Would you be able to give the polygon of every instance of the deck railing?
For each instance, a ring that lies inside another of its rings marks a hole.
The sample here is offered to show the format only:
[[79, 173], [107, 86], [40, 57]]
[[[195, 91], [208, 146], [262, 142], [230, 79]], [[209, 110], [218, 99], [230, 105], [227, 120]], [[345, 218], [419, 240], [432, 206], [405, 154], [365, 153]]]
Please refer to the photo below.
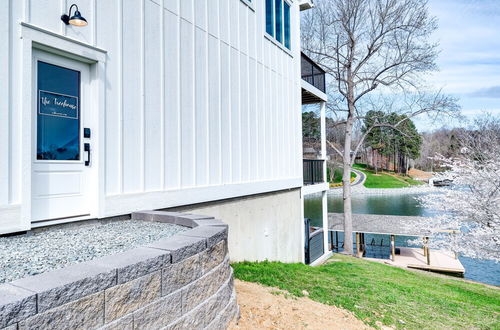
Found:
[[302, 79], [315, 87], [324, 93], [326, 92], [325, 71], [318, 65], [303, 53], [302, 52], [301, 61], [301, 67]]
[[323, 172], [324, 160], [320, 160], [304, 159], [303, 162], [303, 179], [305, 185], [311, 185], [325, 182], [324, 179]]

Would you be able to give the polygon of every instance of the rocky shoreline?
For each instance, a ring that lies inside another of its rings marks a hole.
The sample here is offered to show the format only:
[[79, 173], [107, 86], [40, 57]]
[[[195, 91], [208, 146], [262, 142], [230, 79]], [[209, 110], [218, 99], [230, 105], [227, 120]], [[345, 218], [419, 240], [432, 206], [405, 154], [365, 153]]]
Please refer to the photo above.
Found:
[[[354, 195], [366, 194], [367, 195], [378, 195], [401, 194], [415, 194], [435, 192], [439, 192], [440, 188], [435, 187], [431, 186], [419, 186], [400, 188], [367, 188], [360, 184], [356, 186], [351, 187], [352, 193]], [[328, 194], [335, 195], [342, 195], [342, 187], [338, 188], [334, 188], [329, 190]]]

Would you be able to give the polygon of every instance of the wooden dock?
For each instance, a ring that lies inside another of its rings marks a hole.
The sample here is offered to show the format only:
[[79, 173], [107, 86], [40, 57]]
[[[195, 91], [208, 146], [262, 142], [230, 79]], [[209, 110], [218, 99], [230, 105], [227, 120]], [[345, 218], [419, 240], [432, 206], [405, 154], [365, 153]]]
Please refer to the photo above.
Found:
[[451, 274], [464, 275], [465, 271], [464, 267], [458, 259], [456, 259], [454, 254], [448, 251], [430, 250], [430, 265], [427, 264], [427, 257], [425, 256], [422, 248], [414, 248], [400, 247], [400, 254], [395, 257], [394, 261], [381, 259], [367, 258], [367, 260], [380, 261], [384, 262], [386, 264], [400, 267], [404, 267], [430, 271]]
[[[457, 275], [464, 275], [465, 269], [453, 252], [430, 249], [428, 245], [429, 241], [427, 223], [428, 218], [423, 217], [365, 214], [353, 214], [353, 231], [356, 235], [356, 246], [357, 256], [362, 257], [366, 252], [365, 234], [381, 234], [390, 236], [390, 251], [391, 259], [382, 259], [366, 258], [378, 261], [391, 265]], [[395, 236], [409, 236], [422, 238], [424, 248], [395, 247]], [[343, 232], [343, 214], [339, 213], [329, 213], [329, 230], [335, 232]], [[449, 231], [451, 235], [454, 231]], [[400, 253], [396, 254], [397, 249]]]

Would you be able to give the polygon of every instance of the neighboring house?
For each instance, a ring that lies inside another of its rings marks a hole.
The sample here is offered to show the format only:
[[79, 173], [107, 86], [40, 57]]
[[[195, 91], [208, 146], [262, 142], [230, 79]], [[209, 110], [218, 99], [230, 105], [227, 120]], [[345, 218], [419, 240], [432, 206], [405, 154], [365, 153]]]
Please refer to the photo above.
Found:
[[[311, 1], [283, 0], [73, 0], [88, 26], [65, 25], [59, 17], [68, 12], [73, 1], [31, 1], [5, 0], [0, 11], [0, 123], [0, 234], [19, 232], [54, 224], [127, 215], [134, 211], [153, 209], [174, 209], [216, 216], [230, 225], [229, 249], [233, 260], [278, 260], [290, 262], [304, 261], [303, 178], [301, 128], [301, 104], [327, 100], [323, 90], [301, 79], [300, 10], [311, 8]], [[305, 193], [324, 190], [324, 184], [320, 187], [305, 187]]]

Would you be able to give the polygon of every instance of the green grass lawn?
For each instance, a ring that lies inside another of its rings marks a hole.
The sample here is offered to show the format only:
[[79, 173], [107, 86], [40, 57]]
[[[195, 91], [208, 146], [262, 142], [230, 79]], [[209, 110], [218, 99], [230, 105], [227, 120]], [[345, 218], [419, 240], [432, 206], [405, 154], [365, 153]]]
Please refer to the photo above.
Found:
[[364, 186], [368, 188], [402, 188], [412, 186], [421, 185], [422, 182], [414, 180], [409, 177], [400, 175], [390, 175], [387, 173], [380, 171], [376, 175], [375, 171], [368, 169], [365, 164], [355, 164], [353, 167], [365, 173], [367, 177]]
[[246, 262], [233, 264], [235, 277], [241, 280], [258, 283], [288, 291], [292, 296], [302, 296], [303, 289], [309, 293], [309, 298], [318, 302], [344, 308], [351, 311], [360, 319], [369, 325], [377, 327], [376, 322], [397, 328], [414, 329], [500, 329], [500, 289], [493, 288], [450, 278], [445, 278], [423, 273], [410, 271], [343, 255], [334, 255], [330, 261], [337, 260], [318, 267], [312, 267], [301, 264], [286, 264], [275, 262], [250, 263]]
[[[343, 169], [337, 168], [335, 168], [334, 173], [334, 177], [332, 182], [330, 183], [338, 183], [342, 182], [343, 173]], [[327, 168], [327, 177], [330, 178], [330, 168]], [[353, 172], [351, 172], [351, 178], [355, 178], [356, 176], [357, 175]]]

